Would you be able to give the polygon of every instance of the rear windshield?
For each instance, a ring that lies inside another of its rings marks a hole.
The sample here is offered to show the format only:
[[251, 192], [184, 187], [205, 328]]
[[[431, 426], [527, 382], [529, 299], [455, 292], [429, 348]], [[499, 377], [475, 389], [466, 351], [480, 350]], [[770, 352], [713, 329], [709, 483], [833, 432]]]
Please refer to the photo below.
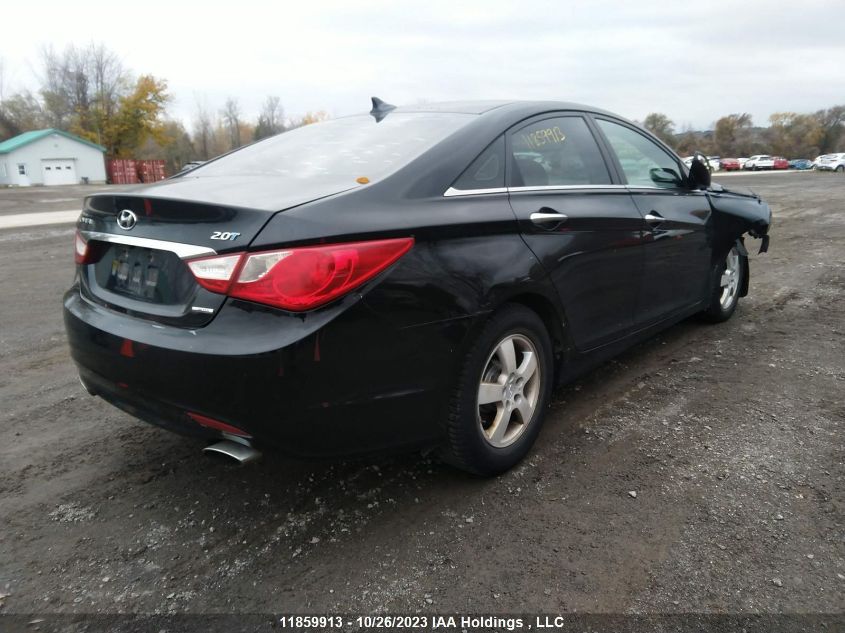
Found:
[[232, 175], [262, 175], [301, 179], [347, 178], [352, 182], [361, 176], [373, 180], [394, 172], [472, 120], [475, 115], [454, 113], [391, 113], [378, 123], [371, 115], [357, 115], [309, 125], [289, 131], [243, 148], [186, 174], [187, 178]]

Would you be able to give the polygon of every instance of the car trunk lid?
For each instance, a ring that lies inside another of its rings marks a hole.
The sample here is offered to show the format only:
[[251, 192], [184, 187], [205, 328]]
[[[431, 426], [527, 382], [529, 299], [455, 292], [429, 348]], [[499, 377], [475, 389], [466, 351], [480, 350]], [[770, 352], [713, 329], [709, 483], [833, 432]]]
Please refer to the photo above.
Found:
[[96, 194], [87, 198], [78, 225], [80, 236], [96, 253], [98, 260], [80, 267], [81, 290], [86, 297], [100, 304], [135, 317], [183, 327], [200, 327], [208, 323], [223, 305], [226, 296], [201, 288], [186, 263], [191, 259], [244, 251], [276, 212], [349, 189], [331, 181], [317, 183], [298, 183], [286, 178], [250, 177], [215, 177], [211, 178], [179, 178], [125, 192]]
[[152, 198], [148, 196], [122, 193], [117, 195], [98, 195], [88, 198], [78, 223], [80, 236], [95, 254], [94, 261], [80, 266], [80, 289], [86, 297], [102, 305], [132, 316], [184, 327], [199, 327], [209, 322], [225, 301], [225, 296], [207, 291], [198, 285], [185, 262], [193, 258], [243, 250], [273, 215], [267, 211], [180, 200]]

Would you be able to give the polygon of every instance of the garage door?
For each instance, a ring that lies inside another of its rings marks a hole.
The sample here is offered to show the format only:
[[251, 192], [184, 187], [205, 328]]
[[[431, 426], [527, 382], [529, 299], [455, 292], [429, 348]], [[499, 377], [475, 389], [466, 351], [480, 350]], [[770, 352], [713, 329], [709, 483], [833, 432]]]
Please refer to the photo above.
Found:
[[77, 184], [77, 180], [74, 160], [66, 159], [52, 159], [48, 160], [42, 160], [43, 183], [48, 186], [55, 185], [60, 185]]

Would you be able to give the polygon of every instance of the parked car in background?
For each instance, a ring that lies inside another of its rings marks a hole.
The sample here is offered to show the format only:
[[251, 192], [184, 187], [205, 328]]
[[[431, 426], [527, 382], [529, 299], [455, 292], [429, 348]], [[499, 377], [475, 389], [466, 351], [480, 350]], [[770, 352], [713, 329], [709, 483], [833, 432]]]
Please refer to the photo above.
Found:
[[720, 164], [721, 170], [726, 171], [736, 171], [741, 169], [741, 165], [738, 159], [734, 158], [725, 158], [720, 160]]
[[721, 169], [720, 160], [720, 156], [706, 156], [707, 160], [711, 168], [711, 171], [718, 171]]
[[744, 234], [762, 239], [761, 251], [767, 250], [771, 210], [759, 197], [711, 184], [709, 171], [696, 159], [688, 171], [671, 148], [635, 124], [607, 112], [565, 103], [535, 102], [448, 103], [396, 108], [374, 98], [372, 112], [308, 125], [246, 146], [176, 177], [129, 191], [101, 191], [86, 198], [75, 236], [76, 276], [64, 299], [64, 319], [71, 351], [85, 389], [147, 422], [218, 443], [207, 449], [245, 461], [267, 446], [307, 457], [437, 448], [449, 463], [481, 475], [497, 475], [518, 463], [537, 439], [555, 384], [567, 382], [628, 347], [694, 314], [716, 323], [729, 319], [750, 286]]
[[789, 161], [789, 168], [799, 170], [812, 170], [814, 167], [814, 162], [808, 159], [794, 159]]
[[745, 168], [745, 165], [749, 159], [748, 157], [740, 157], [736, 159], [739, 163], [740, 164], [740, 168], [743, 169]]
[[768, 155], [754, 155], [748, 159], [744, 166], [744, 170], [751, 170], [755, 171], [762, 170], [770, 170], [774, 168], [774, 159]]
[[789, 161], [782, 157], [773, 157], [773, 169], [778, 170], [784, 170], [789, 169]]
[[845, 172], [845, 153], [835, 153], [821, 156], [817, 159], [816, 169], [820, 170], [841, 172]]
[[194, 161], [190, 161], [184, 164], [178, 174], [179, 175], [183, 174], [202, 165], [208, 161], [196, 160]]

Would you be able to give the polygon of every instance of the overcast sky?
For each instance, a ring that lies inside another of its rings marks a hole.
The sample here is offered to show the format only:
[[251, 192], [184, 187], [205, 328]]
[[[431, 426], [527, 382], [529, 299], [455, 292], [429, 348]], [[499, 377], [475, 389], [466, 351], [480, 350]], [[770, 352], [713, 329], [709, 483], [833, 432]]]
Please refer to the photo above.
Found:
[[367, 110], [371, 94], [396, 104], [443, 100], [503, 98], [564, 100], [592, 104], [638, 120], [653, 110], [668, 114], [678, 126], [709, 127], [722, 114], [749, 111], [760, 125], [775, 111], [812, 111], [845, 101], [845, 0], [754, 0], [547, 2], [485, 0], [481, 2], [375, 2], [356, 0], [344, 2], [252, 0], [188, 2], [179, 1], [101, 2], [4, 2], [0, 34], [0, 58], [4, 59], [6, 91], [35, 86], [41, 47], [101, 42], [119, 54], [132, 71], [167, 78], [173, 99], [169, 113], [189, 123], [198, 101], [217, 111], [229, 95], [237, 97], [246, 116], [253, 118], [267, 94], [279, 95], [288, 115], [323, 109], [335, 116]]

